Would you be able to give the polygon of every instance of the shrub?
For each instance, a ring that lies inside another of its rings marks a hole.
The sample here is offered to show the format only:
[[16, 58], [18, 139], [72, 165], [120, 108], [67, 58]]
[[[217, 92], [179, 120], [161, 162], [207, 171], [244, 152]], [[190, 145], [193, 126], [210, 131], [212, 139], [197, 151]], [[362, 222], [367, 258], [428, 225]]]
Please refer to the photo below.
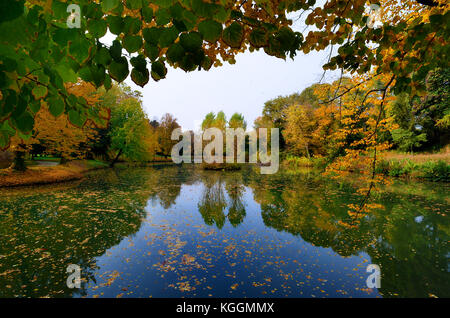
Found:
[[378, 162], [375, 169], [375, 172], [378, 174], [388, 175], [390, 166], [389, 161], [383, 160], [382, 160]]
[[291, 167], [297, 168], [300, 167], [312, 167], [313, 165], [314, 164], [312, 159], [305, 157], [297, 157], [289, 155], [288, 155], [284, 161], [284, 163], [290, 166]]
[[394, 177], [398, 177], [402, 175], [403, 174], [403, 170], [402, 166], [401, 161], [390, 161], [388, 175]]
[[450, 165], [445, 162], [441, 160], [437, 161], [432, 161], [424, 163], [421, 167], [421, 169], [423, 173], [423, 177], [430, 179], [433, 181], [444, 181], [449, 182], [450, 180]]

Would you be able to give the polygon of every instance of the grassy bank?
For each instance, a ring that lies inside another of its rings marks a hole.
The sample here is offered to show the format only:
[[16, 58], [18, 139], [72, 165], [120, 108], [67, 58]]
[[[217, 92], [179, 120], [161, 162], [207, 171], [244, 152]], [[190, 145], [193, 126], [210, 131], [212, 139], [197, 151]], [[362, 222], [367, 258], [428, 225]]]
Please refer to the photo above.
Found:
[[15, 171], [10, 168], [0, 170], [0, 187], [7, 187], [44, 184], [62, 182], [81, 179], [86, 172], [89, 171], [109, 167], [106, 163], [94, 160], [78, 160], [76, 161], [72, 161], [68, 163], [54, 166], [31, 166], [25, 172]]
[[417, 163], [410, 159], [394, 160], [389, 160], [383, 159], [377, 164], [376, 173], [394, 177], [422, 178], [431, 181], [437, 181], [450, 182], [450, 164], [443, 160], [431, 161], [426, 161], [422, 163]]
[[285, 167], [289, 169], [294, 168], [323, 168], [325, 164], [325, 159], [323, 158], [315, 158], [299, 157], [287, 155], [282, 161], [282, 165]]
[[236, 163], [202, 163], [200, 167], [204, 170], [223, 171], [232, 171], [239, 170], [241, 169], [241, 165]]
[[[426, 179], [430, 181], [437, 181], [450, 182], [450, 152], [446, 152], [430, 154], [409, 154], [394, 152], [385, 153], [383, 157], [377, 164], [376, 169], [376, 173], [392, 177], [411, 178]], [[311, 158], [287, 156], [283, 161], [283, 166], [287, 169], [316, 168], [323, 169], [325, 162], [323, 158]]]

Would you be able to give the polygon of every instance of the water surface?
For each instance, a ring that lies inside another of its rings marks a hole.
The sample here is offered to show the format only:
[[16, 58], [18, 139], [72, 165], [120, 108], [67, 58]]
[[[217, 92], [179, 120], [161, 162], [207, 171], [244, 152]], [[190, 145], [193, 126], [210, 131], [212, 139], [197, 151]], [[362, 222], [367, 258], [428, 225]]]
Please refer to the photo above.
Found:
[[[276, 175], [261, 175], [251, 169], [233, 172], [202, 171], [191, 166], [157, 166], [146, 168], [133, 168], [97, 171], [80, 182], [38, 187], [0, 190], [0, 297], [294, 297], [450, 297], [449, 250], [449, 185], [397, 182], [374, 199], [385, 207], [374, 211], [355, 228], [347, 228], [341, 224], [348, 222], [347, 203], [359, 203], [360, 198], [351, 185], [335, 183], [314, 175], [303, 174], [289, 175], [282, 172]], [[68, 289], [66, 268], [70, 263], [81, 266], [82, 284], [81, 289]], [[381, 269], [381, 289], [369, 289], [366, 284], [368, 264], [378, 264]]]

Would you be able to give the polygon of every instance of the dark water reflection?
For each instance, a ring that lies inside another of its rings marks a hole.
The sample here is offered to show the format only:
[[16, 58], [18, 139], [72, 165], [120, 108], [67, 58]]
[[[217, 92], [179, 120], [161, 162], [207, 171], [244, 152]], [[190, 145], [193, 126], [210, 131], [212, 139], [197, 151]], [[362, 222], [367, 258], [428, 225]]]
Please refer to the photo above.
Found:
[[[81, 297], [206, 297], [210, 296], [243, 297], [427, 297], [431, 296], [450, 297], [449, 250], [449, 210], [448, 184], [398, 183], [388, 188], [375, 199], [385, 207], [371, 213], [357, 228], [349, 229], [340, 224], [348, 220], [346, 204], [358, 202], [359, 198], [351, 186], [334, 183], [312, 175], [289, 175], [282, 173], [271, 176], [257, 174], [250, 169], [226, 173], [197, 170], [192, 167], [157, 166], [150, 168], [121, 169], [100, 171], [77, 183], [31, 188], [0, 190], [0, 297]], [[82, 270], [82, 285], [80, 289], [68, 289], [66, 267], [70, 264], [78, 264]], [[381, 268], [381, 289], [370, 289], [366, 287], [367, 264], [378, 264]]]

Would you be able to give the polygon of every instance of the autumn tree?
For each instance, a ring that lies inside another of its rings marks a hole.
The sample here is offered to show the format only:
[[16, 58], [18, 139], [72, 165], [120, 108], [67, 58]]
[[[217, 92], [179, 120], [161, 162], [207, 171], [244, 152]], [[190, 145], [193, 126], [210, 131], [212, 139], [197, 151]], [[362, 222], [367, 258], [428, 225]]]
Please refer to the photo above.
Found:
[[[61, 162], [63, 163], [70, 160], [88, 157], [92, 146], [97, 137], [96, 127], [91, 120], [87, 120], [82, 127], [78, 127], [72, 124], [69, 120], [69, 116], [65, 114], [60, 115], [63, 110], [63, 106], [58, 99], [49, 99], [48, 102], [44, 103], [37, 112], [34, 119], [35, 125], [33, 130], [30, 136], [22, 136], [18, 135], [13, 138], [12, 147], [16, 157], [13, 169], [25, 170], [24, 161], [25, 153], [31, 152], [33, 148], [39, 147], [43, 153], [50, 155], [56, 155], [61, 157]], [[99, 102], [100, 96], [93, 85], [83, 81], [79, 81], [76, 83], [66, 83], [66, 89], [73, 95], [84, 99], [91, 108], [95, 109], [101, 109]]]
[[240, 113], [234, 113], [230, 118], [228, 122], [228, 127], [234, 129], [241, 128], [245, 131], [247, 127], [247, 123], [244, 118], [244, 116]]
[[313, 142], [313, 134], [315, 129], [316, 123], [314, 116], [314, 110], [311, 105], [295, 105], [295, 104], [288, 107], [285, 112], [287, 119], [284, 132], [286, 141], [290, 150], [297, 155], [300, 154], [306, 155], [309, 159], [311, 156], [311, 146]]
[[220, 129], [223, 133], [224, 132], [227, 126], [227, 121], [225, 113], [223, 111], [219, 111], [216, 115], [214, 120], [213, 123], [213, 127]]
[[162, 155], [167, 157], [171, 155], [172, 148], [178, 141], [171, 139], [172, 133], [175, 129], [182, 127], [178, 123], [176, 118], [172, 114], [166, 113], [161, 119], [159, 123], [158, 129], [158, 141], [160, 146], [160, 150]]
[[106, 143], [103, 147], [111, 154], [111, 167], [122, 157], [129, 161], [148, 161], [152, 159], [159, 148], [158, 143], [157, 136], [146, 114], [143, 109], [142, 100], [142, 94], [138, 91], [132, 90], [129, 86], [122, 84], [118, 85], [114, 84], [112, 88], [108, 91], [101, 90], [102, 94], [102, 106], [111, 110], [111, 116], [104, 141]]

